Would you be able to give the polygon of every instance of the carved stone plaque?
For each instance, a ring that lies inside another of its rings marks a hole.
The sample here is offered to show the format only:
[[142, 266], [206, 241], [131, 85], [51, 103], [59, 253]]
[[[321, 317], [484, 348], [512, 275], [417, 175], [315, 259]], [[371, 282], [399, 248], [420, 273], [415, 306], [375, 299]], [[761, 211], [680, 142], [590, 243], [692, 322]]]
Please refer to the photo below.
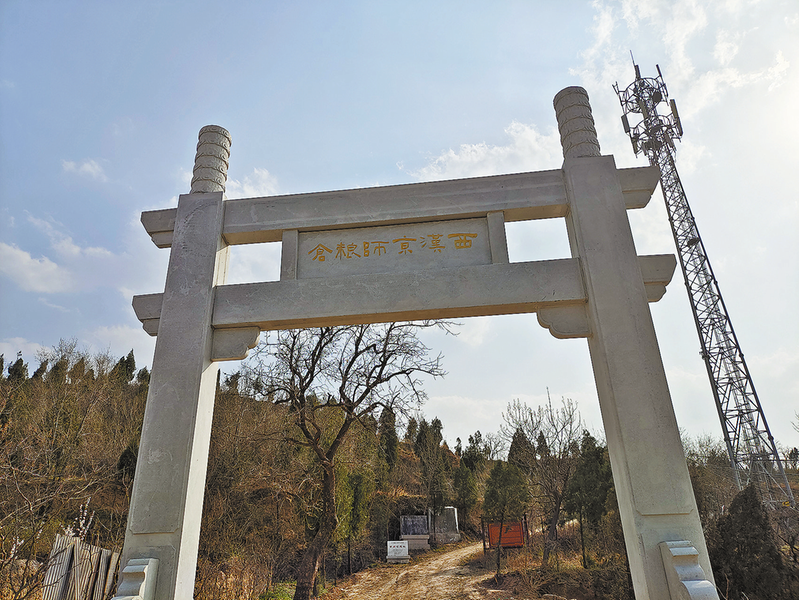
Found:
[[302, 279], [373, 273], [405, 272], [486, 264], [491, 264], [491, 256], [486, 218], [478, 218], [376, 227], [371, 227], [300, 233], [299, 240], [297, 278]]

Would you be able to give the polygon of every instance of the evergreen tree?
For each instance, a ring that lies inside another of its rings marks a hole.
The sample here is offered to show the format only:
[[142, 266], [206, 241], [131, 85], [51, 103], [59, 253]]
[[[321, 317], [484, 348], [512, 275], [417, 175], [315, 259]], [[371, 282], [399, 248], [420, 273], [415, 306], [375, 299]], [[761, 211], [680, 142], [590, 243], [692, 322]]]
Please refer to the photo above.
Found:
[[120, 359], [111, 372], [112, 376], [117, 378], [124, 383], [130, 383], [136, 372], [136, 366], [133, 349], [131, 350], [127, 356]]
[[413, 417], [411, 417], [408, 422], [405, 434], [405, 440], [409, 442], [414, 443], [418, 432], [418, 424], [417, 420]]
[[50, 370], [46, 375], [47, 382], [57, 388], [63, 386], [66, 382], [66, 378], [68, 367], [68, 359], [62, 356], [58, 359]]
[[[146, 366], [137, 372], [136, 377], [136, 382], [139, 384], [149, 384], [150, 378], [150, 373]], [[236, 385], [233, 391], [237, 391], [238, 376], [238, 372], [236, 375]], [[228, 387], [232, 390], [232, 385]]]
[[535, 461], [535, 449], [521, 428], [518, 426], [514, 432], [508, 454], [508, 462], [514, 464], [524, 471], [527, 465]]
[[463, 452], [461, 458], [462, 462], [473, 472], [475, 472], [482, 468], [488, 457], [489, 451], [481, 433], [478, 429], [474, 435], [470, 435], [468, 439], [469, 443]]
[[464, 520], [468, 517], [469, 513], [477, 503], [478, 497], [478, 487], [473, 472], [462, 462], [454, 473], [454, 488], [456, 505], [461, 512]]
[[588, 564], [585, 547], [584, 524], [587, 523], [592, 531], [596, 530], [602, 517], [606, 511], [606, 502], [608, 494], [613, 485], [610, 464], [604, 447], [598, 445], [596, 440], [588, 431], [584, 431], [580, 447], [580, 453], [574, 473], [569, 483], [564, 500], [564, 510], [572, 516], [576, 516], [579, 520], [583, 567], [587, 568]]
[[425, 452], [432, 443], [431, 438], [430, 427], [426, 420], [424, 417], [418, 425], [418, 430], [413, 440], [414, 453], [421, 459]]
[[500, 558], [502, 531], [504, 524], [509, 521], [520, 519], [526, 511], [529, 503], [529, 495], [526, 478], [518, 467], [512, 464], [501, 461], [497, 461], [491, 471], [486, 486], [486, 490], [484, 498], [484, 514], [489, 520], [500, 523], [500, 534], [497, 544], [496, 567], [496, 579], [500, 577]]
[[86, 362], [85, 357], [81, 356], [75, 363], [69, 371], [68, 376], [71, 383], [77, 383], [84, 379], [86, 375]]
[[414, 445], [414, 452], [419, 457], [422, 469], [423, 482], [427, 498], [428, 508], [432, 508], [434, 514], [439, 514], [446, 504], [448, 483], [446, 478], [445, 469], [446, 462], [443, 456], [447, 451], [441, 447], [443, 438], [442, 433], [442, 423], [438, 418], [434, 418], [429, 425], [424, 418], [419, 424], [418, 432]]
[[399, 442], [395, 426], [396, 419], [394, 413], [389, 408], [384, 408], [380, 415], [378, 432], [379, 434], [379, 450], [381, 458], [386, 462], [389, 471], [392, 471], [398, 460], [398, 452]]
[[8, 379], [9, 383], [16, 384], [22, 383], [28, 379], [28, 365], [24, 363], [20, 354], [16, 362], [9, 366], [8, 371]]
[[40, 362], [40, 366], [36, 369], [31, 377], [31, 379], [37, 380], [41, 380], [46, 373], [49, 365], [49, 360], [45, 359]]
[[728, 513], [720, 517], [710, 529], [707, 536], [709, 557], [713, 568], [717, 587], [728, 600], [777, 600], [795, 598], [792, 594], [799, 590], [792, 591], [787, 569], [776, 543], [766, 510], [759, 499], [754, 485], [749, 485], [736, 496], [730, 506]]

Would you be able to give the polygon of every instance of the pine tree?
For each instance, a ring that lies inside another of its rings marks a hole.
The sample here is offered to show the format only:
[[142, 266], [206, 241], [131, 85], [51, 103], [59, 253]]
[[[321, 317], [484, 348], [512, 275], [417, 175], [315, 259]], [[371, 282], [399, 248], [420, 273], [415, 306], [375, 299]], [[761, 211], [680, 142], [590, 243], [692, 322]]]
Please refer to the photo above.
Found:
[[469, 513], [477, 503], [478, 497], [478, 487], [473, 473], [465, 464], [461, 463], [453, 475], [456, 506], [462, 512], [464, 521], [468, 517]]
[[535, 448], [531, 443], [521, 428], [518, 426], [514, 432], [508, 454], [508, 462], [514, 464], [524, 471], [527, 464], [535, 461]]
[[463, 452], [461, 458], [462, 462], [473, 472], [480, 470], [486, 462], [488, 455], [488, 450], [481, 433], [478, 429], [474, 435], [470, 435], [468, 439], [469, 443]]
[[591, 531], [595, 531], [602, 517], [606, 511], [606, 502], [608, 494], [613, 485], [611, 469], [605, 448], [598, 445], [596, 440], [588, 431], [584, 431], [580, 448], [580, 452], [575, 471], [569, 483], [564, 500], [564, 510], [572, 516], [577, 516], [579, 520], [583, 567], [587, 569], [588, 565], [585, 547], [584, 524], [587, 523]]
[[34, 372], [30, 379], [37, 380], [41, 380], [46, 373], [49, 365], [49, 360], [45, 359], [40, 362], [40, 364]]
[[121, 358], [112, 370], [111, 374], [119, 379], [122, 383], [130, 383], [136, 372], [136, 366], [133, 349], [131, 350], [126, 357]]
[[707, 536], [709, 557], [712, 565], [717, 586], [728, 600], [787, 600], [792, 597], [786, 566], [778, 549], [766, 510], [759, 499], [754, 485], [749, 485], [736, 496], [730, 506], [728, 513], [720, 517], [710, 529]]
[[28, 366], [20, 356], [8, 369], [8, 381], [13, 384], [18, 384], [28, 380]]
[[413, 417], [411, 417], [408, 422], [405, 434], [405, 440], [409, 442], [414, 443], [418, 433], [418, 421]]
[[384, 408], [380, 415], [378, 432], [379, 436], [379, 450], [381, 458], [385, 461], [389, 471], [392, 471], [398, 460], [398, 452], [399, 442], [395, 426], [395, 415], [390, 409]]
[[500, 558], [502, 530], [505, 523], [514, 520], [520, 519], [526, 511], [529, 503], [529, 495], [526, 478], [517, 466], [501, 461], [497, 461], [491, 471], [486, 486], [486, 490], [484, 498], [484, 514], [489, 520], [500, 523], [500, 534], [497, 544], [496, 567], [496, 578], [500, 578]]

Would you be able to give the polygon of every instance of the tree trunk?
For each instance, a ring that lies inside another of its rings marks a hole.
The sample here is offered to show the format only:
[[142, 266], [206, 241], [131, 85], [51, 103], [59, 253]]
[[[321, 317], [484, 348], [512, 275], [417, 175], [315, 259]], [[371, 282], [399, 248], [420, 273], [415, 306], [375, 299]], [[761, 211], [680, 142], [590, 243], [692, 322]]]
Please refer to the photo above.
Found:
[[580, 538], [581, 542], [582, 558], [583, 568], [588, 568], [586, 557], [584, 538], [583, 523], [583, 519], [582, 504], [580, 505], [579, 516]]
[[561, 498], [558, 498], [554, 506], [548, 529], [547, 538], [545, 541], [542, 562], [545, 566], [548, 562], [554, 542], [557, 540], [557, 525], [559, 518]]
[[319, 566], [320, 560], [327, 545], [338, 523], [336, 512], [335, 493], [335, 468], [331, 461], [322, 465], [324, 473], [322, 494], [323, 504], [323, 512], [320, 522], [319, 529], [304, 553], [297, 571], [297, 584], [293, 600], [310, 600]]
[[496, 567], [496, 572], [495, 579], [498, 583], [501, 573], [501, 561], [502, 535], [504, 524], [504, 514], [500, 520], [499, 534], [497, 544]]

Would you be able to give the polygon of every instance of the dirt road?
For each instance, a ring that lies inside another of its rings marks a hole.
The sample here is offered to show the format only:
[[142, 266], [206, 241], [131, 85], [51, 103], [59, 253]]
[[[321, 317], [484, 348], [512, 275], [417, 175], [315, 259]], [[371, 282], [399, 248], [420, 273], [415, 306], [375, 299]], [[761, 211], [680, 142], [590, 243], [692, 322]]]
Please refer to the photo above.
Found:
[[485, 586], [485, 582], [493, 576], [490, 567], [486, 570], [482, 565], [482, 543], [478, 542], [443, 554], [419, 558], [418, 562], [407, 565], [394, 565], [369, 569], [358, 574], [352, 581], [339, 587], [337, 598], [356, 600], [373, 600], [380, 599], [403, 600], [480, 600], [488, 598], [492, 600], [512, 600], [514, 596], [503, 590], [495, 590]]

